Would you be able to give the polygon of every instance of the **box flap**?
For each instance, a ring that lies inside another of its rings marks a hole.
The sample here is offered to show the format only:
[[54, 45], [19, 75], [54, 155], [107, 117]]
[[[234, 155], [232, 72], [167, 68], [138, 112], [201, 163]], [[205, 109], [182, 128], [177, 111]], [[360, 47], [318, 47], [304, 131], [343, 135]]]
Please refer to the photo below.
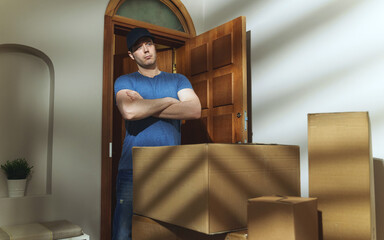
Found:
[[253, 198], [248, 200], [248, 201], [253, 202], [260, 202], [275, 203], [292, 204], [292, 205], [305, 202], [316, 200], [316, 198], [308, 198], [292, 196], [261, 196], [263, 197]]

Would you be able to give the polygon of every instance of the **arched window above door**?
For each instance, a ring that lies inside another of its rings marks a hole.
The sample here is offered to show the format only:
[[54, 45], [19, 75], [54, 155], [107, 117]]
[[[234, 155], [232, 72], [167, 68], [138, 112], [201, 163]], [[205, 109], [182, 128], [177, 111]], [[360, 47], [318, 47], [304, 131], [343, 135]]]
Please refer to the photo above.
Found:
[[[128, 28], [132, 28], [132, 26], [143, 26], [150, 30], [162, 32], [167, 32], [167, 29], [172, 32], [171, 35], [180, 37], [183, 39], [188, 39], [195, 36], [196, 34], [195, 28], [192, 19], [187, 10], [181, 1], [182, 0], [110, 0], [105, 13], [106, 17], [111, 19], [114, 23], [118, 23], [124, 25], [129, 24]], [[157, 29], [158, 27], [162, 30]]]
[[145, 0], [147, 1], [139, 0], [127, 0], [121, 4], [117, 10], [116, 15], [117, 15], [137, 20], [168, 28], [171, 29], [183, 32], [185, 32], [185, 23], [183, 23], [183, 18], [177, 16], [174, 11], [171, 10], [171, 8], [177, 8], [171, 3], [166, 1], [152, 0]]

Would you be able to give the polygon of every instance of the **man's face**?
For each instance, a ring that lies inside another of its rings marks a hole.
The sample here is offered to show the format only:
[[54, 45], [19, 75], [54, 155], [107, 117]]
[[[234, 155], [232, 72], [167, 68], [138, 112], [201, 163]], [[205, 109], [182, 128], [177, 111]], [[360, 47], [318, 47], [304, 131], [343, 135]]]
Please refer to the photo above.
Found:
[[139, 39], [136, 43], [132, 48], [132, 51], [128, 52], [130, 57], [134, 60], [135, 60], [138, 65], [144, 68], [149, 68], [156, 67], [156, 60], [157, 56], [155, 46], [151, 38], [147, 37], [146, 37]]

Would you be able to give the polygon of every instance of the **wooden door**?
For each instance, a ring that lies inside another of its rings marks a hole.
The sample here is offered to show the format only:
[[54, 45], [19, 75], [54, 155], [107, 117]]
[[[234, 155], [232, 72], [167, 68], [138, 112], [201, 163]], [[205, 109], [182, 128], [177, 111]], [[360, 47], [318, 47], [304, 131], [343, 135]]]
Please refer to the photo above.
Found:
[[246, 49], [246, 40], [245, 17], [240, 17], [193, 38], [187, 41], [184, 47], [180, 48], [177, 52], [176, 63], [178, 71], [185, 74], [191, 82], [195, 91], [199, 97], [202, 105], [202, 119], [187, 121], [182, 125], [182, 144], [201, 143], [245, 143], [248, 141], [247, 126], [247, 102]]

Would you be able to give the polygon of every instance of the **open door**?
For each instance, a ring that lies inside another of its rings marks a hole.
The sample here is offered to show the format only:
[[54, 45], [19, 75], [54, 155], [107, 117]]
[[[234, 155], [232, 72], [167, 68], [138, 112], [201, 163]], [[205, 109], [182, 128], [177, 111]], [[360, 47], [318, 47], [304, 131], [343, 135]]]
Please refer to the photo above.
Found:
[[199, 97], [202, 105], [202, 119], [187, 121], [182, 125], [182, 144], [203, 143], [245, 143], [248, 141], [247, 126], [247, 80], [246, 47], [246, 34], [245, 17], [240, 17], [193, 38], [187, 41], [185, 45], [177, 50], [176, 64], [178, 71], [184, 74], [188, 77], [192, 84], [196, 93]]

